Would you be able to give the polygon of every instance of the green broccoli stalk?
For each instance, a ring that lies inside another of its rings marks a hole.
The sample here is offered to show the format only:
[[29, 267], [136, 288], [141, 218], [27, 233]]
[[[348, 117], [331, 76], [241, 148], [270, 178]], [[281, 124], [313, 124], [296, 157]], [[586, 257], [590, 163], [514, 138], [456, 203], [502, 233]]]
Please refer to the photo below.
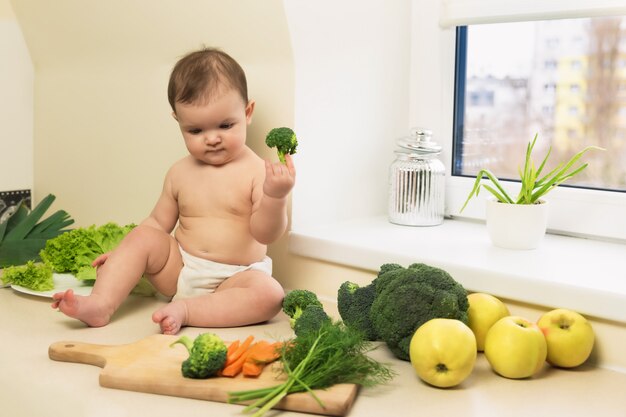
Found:
[[371, 306], [370, 318], [374, 328], [381, 340], [385, 342], [394, 355], [403, 360], [409, 360], [409, 347], [411, 338], [419, 326], [433, 318], [444, 318], [457, 319], [467, 323], [468, 318], [467, 311], [469, 307], [466, 290], [444, 270], [424, 264], [413, 264], [406, 268], [400, 268], [389, 270], [379, 276], [376, 280], [376, 296]]
[[323, 308], [315, 304], [309, 304], [304, 310], [300, 316], [296, 321], [294, 327], [294, 332], [298, 337], [310, 332], [318, 333], [324, 323], [331, 322], [330, 318]]
[[289, 316], [291, 328], [294, 328], [296, 322], [308, 305], [316, 305], [322, 308], [323, 307], [316, 294], [308, 290], [296, 289], [287, 293], [283, 300], [282, 306], [283, 312]]
[[292, 155], [296, 153], [296, 149], [298, 144], [296, 136], [293, 130], [287, 127], [279, 127], [271, 130], [266, 137], [266, 144], [271, 148], [276, 147], [279, 160], [283, 163], [285, 163], [285, 155], [288, 154]]
[[204, 379], [216, 375], [218, 371], [222, 369], [226, 361], [227, 351], [227, 346], [220, 337], [212, 333], [204, 333], [199, 335], [192, 341], [188, 336], [184, 335], [170, 345], [171, 347], [179, 343], [184, 345], [189, 353], [189, 357], [181, 364], [182, 375], [187, 378]]

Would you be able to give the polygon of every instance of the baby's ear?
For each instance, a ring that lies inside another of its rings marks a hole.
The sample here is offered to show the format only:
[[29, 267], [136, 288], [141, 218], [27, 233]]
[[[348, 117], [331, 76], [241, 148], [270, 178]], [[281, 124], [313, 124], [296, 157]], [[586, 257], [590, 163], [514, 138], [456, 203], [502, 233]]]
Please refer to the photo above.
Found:
[[245, 112], [246, 116], [246, 120], [248, 124], [251, 122], [252, 115], [254, 111], [255, 105], [255, 101], [250, 99], [246, 107]]
[[172, 111], [172, 113], [171, 113], [173, 118], [177, 121], [178, 121], [177, 116], [175, 112], [176, 111]]

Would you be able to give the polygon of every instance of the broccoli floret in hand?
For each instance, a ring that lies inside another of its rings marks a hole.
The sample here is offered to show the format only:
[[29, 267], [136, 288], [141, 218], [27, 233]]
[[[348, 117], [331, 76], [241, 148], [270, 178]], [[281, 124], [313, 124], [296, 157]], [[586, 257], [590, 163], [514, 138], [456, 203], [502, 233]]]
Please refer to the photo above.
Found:
[[309, 304], [295, 322], [294, 331], [297, 337], [309, 332], [318, 332], [324, 323], [332, 321], [323, 308], [314, 304]]
[[182, 364], [181, 368], [183, 376], [187, 378], [204, 379], [216, 375], [219, 370], [222, 369], [226, 361], [227, 351], [227, 346], [220, 337], [212, 333], [204, 333], [199, 335], [192, 341], [188, 336], [184, 335], [170, 345], [173, 346], [178, 343], [183, 344], [187, 349], [189, 353], [189, 357]]
[[276, 147], [279, 160], [283, 163], [285, 163], [285, 155], [287, 154], [292, 155], [296, 153], [296, 149], [298, 144], [296, 136], [293, 130], [287, 127], [279, 127], [271, 130], [266, 137], [266, 144], [271, 148]]
[[381, 340], [385, 342], [394, 355], [403, 360], [409, 360], [409, 349], [410, 341], [417, 328], [427, 321], [433, 318], [444, 318], [457, 319], [467, 323], [468, 318], [467, 311], [469, 307], [466, 290], [458, 283], [444, 270], [424, 264], [413, 264], [406, 268], [392, 269], [382, 274], [374, 280], [376, 284], [376, 296], [371, 306], [370, 317], [374, 328]]
[[282, 308], [285, 314], [287, 314], [290, 318], [290, 324], [293, 329], [296, 322], [305, 309], [309, 305], [316, 305], [323, 309], [323, 306], [314, 292], [307, 290], [298, 289], [288, 292], [285, 297], [282, 304]]

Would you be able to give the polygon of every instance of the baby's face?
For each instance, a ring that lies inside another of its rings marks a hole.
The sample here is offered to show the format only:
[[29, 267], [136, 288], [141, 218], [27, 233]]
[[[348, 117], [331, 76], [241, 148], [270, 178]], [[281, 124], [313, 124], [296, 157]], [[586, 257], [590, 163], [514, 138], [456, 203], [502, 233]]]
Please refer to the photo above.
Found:
[[191, 104], [181, 103], [176, 103], [176, 112], [174, 116], [178, 122], [187, 148], [191, 155], [201, 162], [212, 165], [223, 165], [237, 158], [245, 148], [247, 126], [250, 122], [254, 105], [253, 101], [246, 104], [235, 89], [228, 89], [215, 96], [211, 101]]

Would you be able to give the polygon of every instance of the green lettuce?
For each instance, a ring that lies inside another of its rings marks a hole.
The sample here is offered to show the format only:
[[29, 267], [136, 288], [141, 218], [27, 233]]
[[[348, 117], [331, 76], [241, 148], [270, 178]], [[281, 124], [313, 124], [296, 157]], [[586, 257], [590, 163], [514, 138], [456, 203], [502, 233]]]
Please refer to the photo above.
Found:
[[121, 226], [113, 222], [100, 226], [93, 225], [86, 228], [77, 228], [47, 241], [44, 249], [40, 252], [40, 256], [44, 263], [50, 266], [55, 272], [73, 274], [79, 279], [90, 280], [95, 279], [95, 269], [91, 263], [102, 254], [112, 251], [121, 241], [136, 225], [132, 224]]
[[54, 287], [52, 267], [42, 264], [36, 264], [32, 261], [28, 261], [25, 265], [19, 266], [12, 266], [5, 268], [3, 274], [0, 278], [5, 285], [14, 284], [37, 291], [45, 291], [52, 290]]
[[[89, 284], [93, 284], [96, 278], [96, 268], [92, 266], [93, 261], [100, 255], [114, 250], [122, 240], [136, 225], [132, 224], [121, 226], [113, 222], [98, 226], [94, 225], [84, 228], [77, 228], [56, 237], [47, 241], [44, 249], [40, 252], [40, 256], [44, 263], [58, 273], [68, 273]], [[150, 296], [155, 294], [154, 288], [143, 276], [133, 291], [136, 294]]]

